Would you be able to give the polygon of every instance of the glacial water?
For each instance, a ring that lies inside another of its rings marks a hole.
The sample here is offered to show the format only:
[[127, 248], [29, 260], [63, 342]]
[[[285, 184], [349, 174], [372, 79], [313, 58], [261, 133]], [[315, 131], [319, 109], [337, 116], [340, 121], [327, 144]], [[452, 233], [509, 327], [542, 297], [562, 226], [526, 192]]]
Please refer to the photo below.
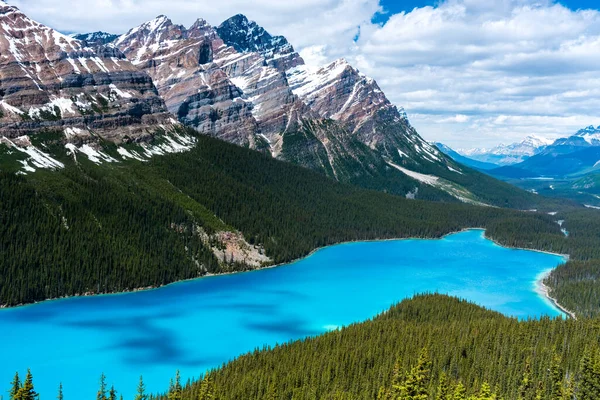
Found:
[[503, 248], [484, 238], [484, 231], [472, 230], [451, 235], [439, 240], [405, 240], [351, 243], [325, 248], [302, 260], [285, 266], [247, 273], [206, 278], [174, 284], [160, 289], [135, 293], [60, 300], [0, 311], [0, 394], [5, 396], [15, 371], [24, 374], [28, 366], [32, 370], [37, 390], [47, 399], [55, 397], [59, 382], [63, 382], [65, 399], [94, 398], [100, 373], [105, 372], [108, 382], [128, 399], [132, 399], [139, 376], [143, 375], [149, 391], [166, 391], [171, 376], [180, 368], [183, 381], [255, 348], [318, 334], [374, 316], [396, 302], [422, 292], [440, 292], [464, 298], [505, 314], [521, 318], [562, 315], [555, 307], [536, 291], [536, 280], [542, 274], [564, 262], [562, 257], [543, 253]]

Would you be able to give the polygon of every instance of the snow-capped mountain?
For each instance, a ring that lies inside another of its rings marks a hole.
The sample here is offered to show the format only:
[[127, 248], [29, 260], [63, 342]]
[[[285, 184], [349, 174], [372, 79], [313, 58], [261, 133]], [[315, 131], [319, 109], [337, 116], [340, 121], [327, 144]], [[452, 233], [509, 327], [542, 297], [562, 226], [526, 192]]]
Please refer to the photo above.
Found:
[[[71, 154], [85, 153], [92, 162], [113, 162], [120, 158], [144, 159], [155, 154], [189, 149], [193, 144], [192, 138], [169, 135], [165, 140], [154, 141], [154, 133], [177, 130], [178, 121], [198, 131], [239, 145], [266, 152], [277, 158], [311, 168], [337, 180], [412, 197], [465, 201], [481, 204], [488, 200], [481, 180], [487, 178], [466, 170], [421, 138], [410, 124], [403, 109], [392, 104], [375, 82], [342, 59], [321, 67], [308, 66], [284, 37], [274, 36], [242, 15], [236, 15], [215, 28], [200, 18], [189, 28], [174, 23], [166, 16], [160, 16], [132, 29], [111, 41], [112, 36], [101, 32], [70, 37], [30, 20], [15, 8], [0, 2], [0, 40], [2, 80], [0, 133], [14, 137], [47, 129], [64, 130], [63, 142]], [[9, 142], [29, 149], [33, 146], [26, 136]], [[117, 144], [103, 153], [98, 143], [99, 137]], [[120, 147], [123, 140], [134, 147]], [[148, 148], [148, 142], [159, 147]]]
[[0, 0], [0, 136], [14, 138], [50, 129], [69, 130], [69, 139], [76, 137], [89, 138], [93, 135], [98, 135], [110, 140], [119, 141], [126, 135], [131, 139], [148, 135], [147, 129], [151, 126], [168, 122], [170, 117], [149, 76], [132, 65], [122, 53], [115, 49], [86, 47], [85, 43], [60, 33], [29, 18], [15, 7]]
[[574, 136], [582, 138], [591, 145], [596, 146], [600, 146], [600, 126], [596, 127], [592, 126], [587, 126], [589, 127], [579, 130]]
[[575, 149], [583, 148], [593, 146], [600, 146], [600, 127], [589, 126], [582, 129], [573, 135], [565, 138], [556, 139], [552, 146], [552, 150], [557, 150], [560, 148], [560, 152], [570, 151], [571, 147]]
[[511, 169], [501, 169], [496, 171], [498, 176], [507, 177], [537, 176], [552, 177], [558, 177], [575, 176], [591, 172], [597, 172], [598, 167], [600, 167], [600, 127], [589, 126], [568, 137], [558, 139], [551, 144], [544, 147], [536, 154], [520, 163], [512, 166]]
[[105, 45], [112, 42], [120, 36], [118, 35], [98, 31], [100, 32], [96, 32], [87, 34], [75, 34], [70, 36], [75, 39], [84, 42], [86, 46], [95, 47]]
[[552, 144], [552, 140], [533, 135], [529, 135], [522, 141], [507, 145], [501, 144], [490, 149], [481, 148], [467, 149], [460, 149], [456, 151], [462, 155], [473, 159], [479, 161], [496, 164], [501, 166], [517, 164], [541, 152], [546, 147]]
[[[410, 125], [403, 110], [391, 104], [374, 80], [365, 76], [343, 59], [322, 67], [308, 67], [284, 37], [271, 35], [261, 27], [241, 15], [236, 15], [214, 28], [201, 19], [188, 29], [162, 16], [134, 28], [117, 39], [112, 45], [122, 51], [134, 64], [143, 69], [151, 76], [168, 107], [181, 121], [201, 132], [256, 149], [268, 149], [273, 156], [291, 160], [301, 160], [304, 165], [319, 166], [333, 176], [338, 177], [338, 161], [363, 151], [352, 148], [357, 141], [401, 164], [443, 163], [439, 151], [423, 140]], [[331, 120], [337, 122], [340, 129], [335, 138], [325, 132], [321, 124], [306, 124], [312, 120]], [[310, 138], [305, 135], [305, 146], [296, 141], [297, 133], [311, 130]]]
[[303, 65], [304, 61], [284, 36], [272, 36], [263, 28], [253, 21], [249, 21], [245, 15], [238, 14], [223, 22], [220, 26], [216, 28], [218, 35], [228, 44], [232, 46], [240, 53], [257, 52], [261, 54], [265, 59], [268, 66], [273, 67], [281, 71], [285, 71], [298, 65]]

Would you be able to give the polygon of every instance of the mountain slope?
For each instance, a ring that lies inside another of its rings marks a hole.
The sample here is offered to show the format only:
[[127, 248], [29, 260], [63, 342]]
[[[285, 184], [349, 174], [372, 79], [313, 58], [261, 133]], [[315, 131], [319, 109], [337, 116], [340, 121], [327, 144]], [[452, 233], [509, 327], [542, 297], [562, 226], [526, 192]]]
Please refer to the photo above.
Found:
[[[322, 68], [308, 67], [285, 38], [271, 35], [262, 28], [242, 15], [236, 15], [214, 28], [201, 19], [188, 29], [163, 16], [134, 28], [111, 44], [123, 52], [136, 65], [152, 77], [169, 110], [177, 116], [179, 121], [202, 133], [246, 147], [270, 153], [274, 157], [316, 170], [334, 179], [396, 194], [419, 198], [529, 207], [538, 201], [525, 193], [462, 168], [421, 138], [410, 124], [403, 110], [391, 104], [373, 79], [366, 77], [344, 60], [338, 60]], [[478, 179], [486, 181], [494, 195], [482, 191]], [[434, 177], [422, 178], [423, 173]]]
[[[0, 207], [10, 213], [0, 213], [0, 296], [0, 304], [16, 304], [66, 295], [113, 292], [158, 285], [215, 272], [251, 269], [267, 264], [289, 261], [305, 255], [317, 247], [350, 240], [402, 237], [435, 237], [471, 226], [487, 226], [496, 239], [513, 245], [546, 247], [549, 242], [557, 246], [565, 238], [550, 216], [487, 207], [414, 201], [338, 183], [307, 169], [273, 159], [269, 156], [198, 134], [195, 147], [187, 152], [157, 156], [144, 162], [134, 159], [98, 164], [86, 158], [68, 155], [60, 136], [48, 137], [39, 145], [65, 166], [56, 172], [40, 169], [21, 177], [13, 173], [21, 167], [19, 163], [7, 164], [5, 158], [0, 175]], [[102, 152], [116, 158], [118, 154], [115, 144], [105, 143]], [[143, 143], [127, 145], [129, 154], [143, 154]], [[533, 226], [537, 233], [531, 236]]]
[[49, 129], [65, 130], [65, 135], [76, 136], [88, 141], [94, 134], [113, 141], [120, 141], [126, 136], [133, 139], [147, 137], [157, 124], [169, 124], [170, 117], [149, 76], [139, 70], [126, 59], [124, 55], [115, 49], [86, 47], [84, 43], [62, 34], [30, 19], [15, 7], [0, 2], [0, 100], [0, 135], [10, 138], [37, 133]]
[[[183, 391], [190, 398], [201, 398], [207, 392], [218, 399], [258, 399], [281, 398], [359, 399], [363, 400], [404, 398], [389, 395], [391, 386], [408, 381], [411, 388], [418, 386], [422, 399], [488, 400], [498, 398], [517, 400], [524, 391], [549, 400], [558, 387], [561, 394], [569, 376], [578, 381], [571, 384], [577, 392], [583, 388], [580, 365], [587, 365], [600, 357], [597, 351], [589, 352], [590, 336], [600, 334], [597, 323], [589, 320], [541, 320], [519, 321], [506, 317], [461, 300], [438, 295], [421, 295], [404, 301], [371, 320], [318, 336], [246, 354], [216, 370], [209, 372]], [[488, 383], [487, 394], [479, 390], [484, 383]], [[531, 385], [523, 390], [523, 378]], [[455, 390], [459, 381], [463, 390]], [[451, 392], [446, 397], [442, 391]], [[167, 395], [158, 398], [166, 400]]]

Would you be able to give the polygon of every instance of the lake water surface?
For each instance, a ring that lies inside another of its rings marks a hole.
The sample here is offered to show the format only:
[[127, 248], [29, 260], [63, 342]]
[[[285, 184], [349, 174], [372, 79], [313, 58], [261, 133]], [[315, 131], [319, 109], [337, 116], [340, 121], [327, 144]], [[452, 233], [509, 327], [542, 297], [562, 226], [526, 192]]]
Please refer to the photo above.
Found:
[[448, 236], [439, 240], [403, 240], [341, 244], [323, 249], [304, 259], [286, 266], [247, 273], [198, 279], [144, 292], [60, 300], [0, 311], [0, 394], [5, 395], [16, 369], [23, 374], [29, 366], [32, 370], [37, 391], [46, 399], [54, 397], [62, 380], [66, 399], [94, 398], [99, 375], [104, 371], [109, 381], [128, 399], [132, 399], [138, 379], [141, 373], [150, 391], [165, 391], [176, 369], [180, 369], [183, 378], [194, 377], [239, 355], [267, 344], [271, 345], [320, 333], [372, 317], [399, 301], [418, 293], [435, 291], [461, 297], [509, 315], [525, 318], [545, 315], [558, 316], [562, 313], [536, 292], [535, 282], [540, 275], [564, 262], [563, 257], [537, 252], [503, 248], [486, 239], [482, 230], [472, 230]]

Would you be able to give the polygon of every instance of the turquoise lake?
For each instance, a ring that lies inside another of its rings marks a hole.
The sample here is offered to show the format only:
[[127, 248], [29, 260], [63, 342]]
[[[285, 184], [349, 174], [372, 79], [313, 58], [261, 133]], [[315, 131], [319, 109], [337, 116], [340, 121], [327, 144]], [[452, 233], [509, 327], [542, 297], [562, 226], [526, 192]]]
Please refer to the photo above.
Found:
[[0, 311], [0, 394], [5, 395], [16, 370], [23, 374], [29, 366], [32, 370], [37, 391], [46, 399], [55, 398], [59, 382], [63, 382], [66, 399], [94, 398], [102, 371], [126, 399], [132, 399], [140, 375], [144, 376], [148, 389], [153, 392], [166, 390], [171, 376], [180, 368], [183, 381], [255, 348], [318, 334], [375, 316], [396, 302], [422, 292], [440, 292], [464, 298], [505, 314], [521, 318], [562, 315], [560, 311], [536, 291], [536, 281], [540, 275], [565, 262], [563, 257], [544, 253], [503, 248], [486, 239], [482, 230], [470, 230], [435, 240], [403, 240], [349, 243], [325, 248], [304, 259], [285, 266], [241, 274], [205, 278], [175, 284], [155, 290], [126, 294], [66, 299]]

